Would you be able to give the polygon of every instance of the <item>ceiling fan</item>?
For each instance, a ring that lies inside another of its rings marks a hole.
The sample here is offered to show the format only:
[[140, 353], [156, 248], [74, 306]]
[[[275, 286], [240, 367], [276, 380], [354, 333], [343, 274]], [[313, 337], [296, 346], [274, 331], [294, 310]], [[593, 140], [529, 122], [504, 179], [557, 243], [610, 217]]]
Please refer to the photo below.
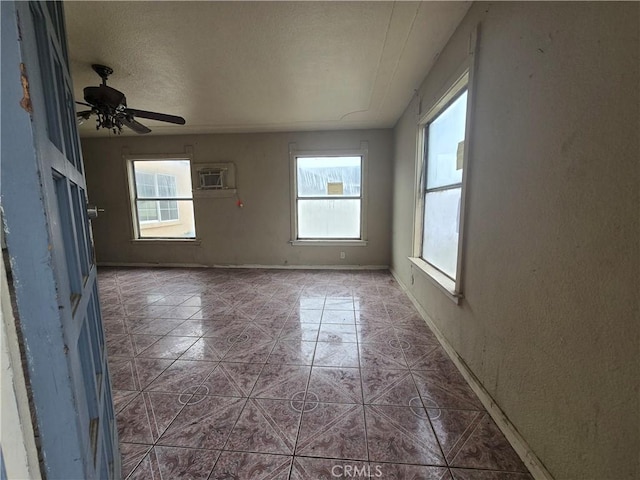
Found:
[[186, 123], [183, 117], [135, 109], [128, 108], [125, 95], [121, 92], [107, 85], [107, 77], [113, 73], [112, 68], [98, 64], [93, 64], [92, 69], [102, 78], [102, 85], [84, 87], [84, 102], [75, 102], [81, 105], [88, 106], [90, 110], [79, 111], [76, 115], [80, 123], [89, 119], [92, 114], [97, 116], [96, 123], [96, 129], [104, 128], [111, 129], [115, 133], [120, 134], [124, 125], [139, 134], [145, 134], [151, 132], [149, 128], [137, 121], [135, 117], [182, 125]]

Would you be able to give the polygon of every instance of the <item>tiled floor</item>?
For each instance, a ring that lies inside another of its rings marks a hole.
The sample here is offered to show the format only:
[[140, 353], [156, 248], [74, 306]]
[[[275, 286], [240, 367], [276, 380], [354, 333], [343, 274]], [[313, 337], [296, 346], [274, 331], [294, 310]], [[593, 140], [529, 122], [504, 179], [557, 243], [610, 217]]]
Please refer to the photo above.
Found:
[[274, 270], [138, 269], [101, 269], [99, 282], [125, 479], [191, 479], [308, 480], [342, 478], [474, 480], [524, 480], [532, 478], [409, 301], [388, 272], [346, 272]]

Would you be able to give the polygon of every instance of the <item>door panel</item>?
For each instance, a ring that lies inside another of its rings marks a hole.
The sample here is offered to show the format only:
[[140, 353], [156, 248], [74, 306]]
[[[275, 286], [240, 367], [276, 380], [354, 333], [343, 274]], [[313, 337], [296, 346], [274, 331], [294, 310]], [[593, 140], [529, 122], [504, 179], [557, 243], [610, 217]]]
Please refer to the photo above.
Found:
[[[8, 248], [12, 263], [20, 328], [23, 336], [45, 471], [48, 478], [83, 479], [107, 479], [120, 477], [120, 460], [97, 286], [97, 275], [89, 221], [86, 211], [86, 190], [67, 55], [62, 2], [2, 2], [2, 14], [13, 17], [15, 29], [2, 31], [3, 84], [2, 179], [2, 203], [5, 213]], [[5, 120], [20, 126], [11, 137], [5, 135]], [[17, 82], [23, 89], [5, 88], [8, 82]], [[21, 92], [23, 109], [15, 108]], [[28, 96], [31, 101], [31, 109], [23, 103]], [[6, 72], [13, 67], [13, 76]]]

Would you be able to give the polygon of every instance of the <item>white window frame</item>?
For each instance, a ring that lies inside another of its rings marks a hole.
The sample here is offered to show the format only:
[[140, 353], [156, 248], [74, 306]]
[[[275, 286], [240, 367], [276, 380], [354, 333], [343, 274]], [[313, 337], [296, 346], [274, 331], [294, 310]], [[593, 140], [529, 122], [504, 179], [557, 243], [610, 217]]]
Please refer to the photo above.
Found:
[[[449, 82], [446, 90], [419, 120], [417, 125], [416, 174], [413, 246], [412, 255], [408, 258], [415, 270], [423, 274], [450, 299], [458, 305], [463, 297], [463, 260], [466, 240], [465, 231], [465, 212], [469, 168], [469, 156], [472, 133], [471, 120], [475, 96], [474, 85], [474, 80], [475, 42], [476, 37], [475, 32], [472, 36], [471, 51], [467, 60], [453, 77], [453, 81]], [[426, 261], [422, 258], [423, 238], [423, 229], [427, 172], [427, 154], [425, 150], [427, 130], [429, 123], [441, 114], [466, 88], [467, 97], [461, 190], [456, 277], [452, 279], [437, 268]]]
[[[140, 237], [140, 224], [169, 223], [175, 222], [179, 220], [168, 220], [164, 221], [158, 220], [140, 222], [138, 218], [137, 205], [137, 200], [147, 200], [146, 198], [138, 198], [136, 188], [134, 162], [147, 161], [188, 161], [190, 165], [190, 173], [189, 177], [193, 188], [193, 180], [192, 176], [193, 168], [193, 160], [191, 154], [163, 154], [141, 155], [128, 155], [123, 148], [123, 158], [126, 163], [127, 179], [127, 188], [129, 193], [130, 219], [132, 242], [136, 243], [155, 242], [181, 242], [199, 244], [200, 242], [197, 237], [197, 227], [195, 224], [195, 203], [193, 197], [178, 197], [154, 198], [148, 200], [158, 201], [168, 200], [183, 201], [191, 201], [193, 206], [194, 216], [194, 227], [196, 231], [196, 236], [192, 238], [172, 237]], [[161, 218], [160, 213], [158, 210], [158, 218]]]
[[[290, 160], [291, 209], [291, 239], [290, 244], [300, 246], [367, 246], [367, 201], [368, 179], [368, 142], [362, 142], [359, 149], [313, 150], [297, 150], [295, 143], [289, 145]], [[298, 239], [298, 211], [297, 176], [297, 158], [314, 157], [361, 157], [361, 185], [359, 197], [343, 197], [350, 199], [360, 199], [360, 238], [356, 239], [327, 238], [309, 239]]]

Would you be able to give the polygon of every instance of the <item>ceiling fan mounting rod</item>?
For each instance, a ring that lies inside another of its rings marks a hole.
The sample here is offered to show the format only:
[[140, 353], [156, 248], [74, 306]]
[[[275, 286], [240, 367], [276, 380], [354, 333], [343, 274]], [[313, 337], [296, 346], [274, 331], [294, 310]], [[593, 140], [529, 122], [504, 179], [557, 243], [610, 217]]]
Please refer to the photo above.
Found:
[[92, 64], [92, 69], [101, 77], [102, 81], [102, 85], [106, 86], [106, 82], [109, 75], [113, 74], [113, 69], [107, 66], [99, 64]]

